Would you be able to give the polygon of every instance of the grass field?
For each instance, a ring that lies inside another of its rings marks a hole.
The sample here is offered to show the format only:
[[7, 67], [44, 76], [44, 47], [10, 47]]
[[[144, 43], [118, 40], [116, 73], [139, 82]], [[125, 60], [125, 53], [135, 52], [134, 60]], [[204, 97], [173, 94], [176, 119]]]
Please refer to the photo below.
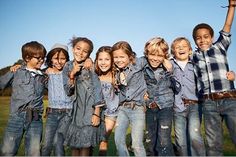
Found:
[[[7, 124], [9, 113], [9, 106], [10, 98], [8, 97], [0, 97], [0, 107], [1, 105], [0, 114], [0, 144], [2, 141], [4, 130]], [[227, 156], [236, 156], [236, 149], [230, 138], [227, 130], [225, 126], [224, 127], [224, 155]], [[116, 150], [114, 140], [113, 138], [114, 134], [113, 132], [112, 134], [109, 141], [108, 157], [109, 156], [116, 156]], [[22, 141], [20, 148], [17, 154], [17, 156], [24, 156], [24, 147], [23, 143], [25, 143]], [[66, 155], [69, 156], [71, 155], [70, 149], [66, 148]], [[94, 155], [97, 156], [97, 148], [95, 148]], [[48, 104], [47, 100], [44, 101], [45, 106]], [[130, 140], [130, 136], [126, 139]], [[44, 121], [45, 123], [45, 118]], [[131, 155], [133, 155], [132, 153]], [[1, 147], [1, 144], [0, 145]]]

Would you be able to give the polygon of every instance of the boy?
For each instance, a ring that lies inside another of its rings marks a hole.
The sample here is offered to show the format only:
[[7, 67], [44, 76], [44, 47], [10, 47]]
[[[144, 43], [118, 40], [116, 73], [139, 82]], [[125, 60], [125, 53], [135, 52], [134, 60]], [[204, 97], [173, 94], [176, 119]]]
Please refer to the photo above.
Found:
[[9, 85], [12, 85], [11, 108], [8, 124], [6, 128], [2, 146], [1, 150], [2, 155], [7, 156], [16, 156], [22, 138], [25, 133], [25, 156], [40, 156], [40, 146], [43, 127], [42, 123], [43, 103], [43, 95], [47, 79], [40, 69], [44, 61], [44, 58], [46, 54], [46, 50], [44, 46], [36, 41], [31, 42], [27, 43], [22, 46], [22, 57], [25, 63], [25, 65], [19, 68], [15, 73], [9, 72], [4, 75], [0, 77], [0, 89], [2, 89]]
[[234, 16], [236, 1], [234, 0], [229, 0], [228, 11], [223, 29], [220, 33], [220, 36], [217, 41], [213, 44], [213, 38], [214, 32], [212, 28], [207, 24], [203, 23], [196, 26], [193, 30], [193, 38], [198, 48], [193, 55], [193, 61], [195, 65], [195, 69], [198, 81], [198, 92], [202, 95], [204, 120], [206, 136], [206, 147], [207, 155], [214, 156], [223, 155], [222, 151], [223, 147], [222, 122], [222, 117], [225, 121], [231, 137], [234, 144], [236, 144], [236, 102], [236, 92], [233, 81], [228, 81], [225, 75], [228, 70], [227, 54], [227, 50], [230, 44], [230, 31]]
[[171, 140], [172, 121], [173, 113], [174, 94], [173, 90], [172, 81], [172, 77], [170, 72], [172, 68], [171, 62], [167, 60], [168, 56], [168, 50], [169, 48], [167, 42], [163, 38], [157, 37], [148, 41], [145, 45], [145, 57], [148, 63], [144, 68], [144, 75], [147, 86], [148, 98], [147, 102], [146, 121], [146, 141], [147, 147], [146, 151], [148, 156], [174, 156], [174, 152]]

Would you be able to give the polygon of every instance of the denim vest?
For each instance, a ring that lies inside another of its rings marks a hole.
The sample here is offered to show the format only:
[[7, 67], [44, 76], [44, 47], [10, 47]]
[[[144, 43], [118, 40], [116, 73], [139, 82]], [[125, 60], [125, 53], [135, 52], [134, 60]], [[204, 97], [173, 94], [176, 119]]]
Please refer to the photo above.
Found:
[[174, 98], [173, 85], [171, 80], [172, 78], [171, 73], [167, 72], [163, 67], [161, 67], [157, 69], [158, 73], [157, 80], [154, 73], [154, 72], [148, 64], [144, 69], [144, 76], [146, 81], [148, 94], [149, 96], [149, 100], [147, 100], [147, 104], [151, 103], [151, 102], [155, 101], [160, 109], [168, 107], [172, 107], [174, 102]]

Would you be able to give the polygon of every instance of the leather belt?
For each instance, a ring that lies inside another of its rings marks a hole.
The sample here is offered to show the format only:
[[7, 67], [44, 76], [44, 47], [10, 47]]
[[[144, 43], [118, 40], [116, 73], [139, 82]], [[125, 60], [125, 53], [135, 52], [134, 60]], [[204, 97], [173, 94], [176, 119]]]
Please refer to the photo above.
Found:
[[210, 99], [214, 101], [214, 100], [218, 100], [228, 98], [235, 98], [236, 100], [236, 90], [231, 91], [219, 92], [207, 94], [203, 95], [203, 99]]
[[124, 102], [119, 105], [127, 108], [129, 108], [134, 109], [136, 105], [137, 104], [133, 101], [129, 101], [131, 102]]
[[198, 100], [194, 100], [182, 98], [182, 100], [185, 106], [191, 105], [198, 104]]
[[55, 112], [60, 113], [68, 112], [72, 109], [62, 108], [63, 109], [53, 108], [47, 107], [46, 109], [46, 113], [51, 113]]
[[147, 108], [152, 109], [154, 109], [159, 108], [159, 107], [156, 102], [152, 102], [148, 104], [147, 107]]

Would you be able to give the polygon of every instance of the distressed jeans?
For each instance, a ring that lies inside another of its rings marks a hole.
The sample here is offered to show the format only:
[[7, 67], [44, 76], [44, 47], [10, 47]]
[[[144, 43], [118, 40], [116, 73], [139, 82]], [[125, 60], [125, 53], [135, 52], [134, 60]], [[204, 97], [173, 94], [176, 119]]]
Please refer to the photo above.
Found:
[[46, 123], [44, 140], [44, 144], [42, 148], [42, 156], [50, 156], [53, 149], [54, 151], [54, 155], [57, 156], [64, 156], [65, 154], [64, 145], [63, 147], [64, 139], [63, 134], [58, 132], [58, 130], [60, 127], [64, 127], [61, 125], [66, 125], [63, 123], [63, 119], [66, 118], [66, 117], [68, 113], [66, 112], [51, 112], [53, 113], [48, 113]]
[[129, 156], [129, 154], [126, 143], [126, 133], [130, 123], [131, 130], [132, 146], [135, 156], [146, 156], [145, 147], [144, 149], [143, 139], [145, 124], [145, 114], [144, 107], [142, 106], [135, 106], [133, 109], [128, 107], [120, 106], [119, 109], [116, 123], [115, 132], [115, 142], [119, 157], [120, 156]]
[[197, 104], [193, 104], [188, 106], [186, 110], [182, 112], [174, 112], [174, 125], [175, 137], [175, 141], [177, 148], [177, 150], [180, 156], [205, 156], [205, 147], [203, 139], [201, 133], [201, 126], [199, 114], [199, 105]]
[[27, 120], [26, 111], [22, 111], [24, 112], [18, 112], [10, 115], [9, 118], [7, 126], [5, 130], [1, 152], [3, 156], [14, 156], [16, 155], [22, 140], [23, 135], [25, 134], [25, 156], [40, 156], [40, 145], [42, 137], [42, 134], [43, 128], [41, 115], [38, 120], [33, 120], [30, 122]]
[[203, 115], [205, 127], [206, 139], [206, 147], [207, 155], [210, 156], [223, 156], [223, 135], [222, 122], [225, 121], [227, 127], [233, 143], [236, 147], [236, 99], [225, 99], [217, 100], [213, 101], [208, 99], [204, 101], [203, 106]]
[[146, 144], [147, 156], [174, 156], [174, 152], [173, 147], [171, 140], [172, 121], [173, 113], [173, 109], [172, 107], [168, 107], [160, 110], [158, 109], [147, 109], [146, 116], [146, 138], [145, 142]]

